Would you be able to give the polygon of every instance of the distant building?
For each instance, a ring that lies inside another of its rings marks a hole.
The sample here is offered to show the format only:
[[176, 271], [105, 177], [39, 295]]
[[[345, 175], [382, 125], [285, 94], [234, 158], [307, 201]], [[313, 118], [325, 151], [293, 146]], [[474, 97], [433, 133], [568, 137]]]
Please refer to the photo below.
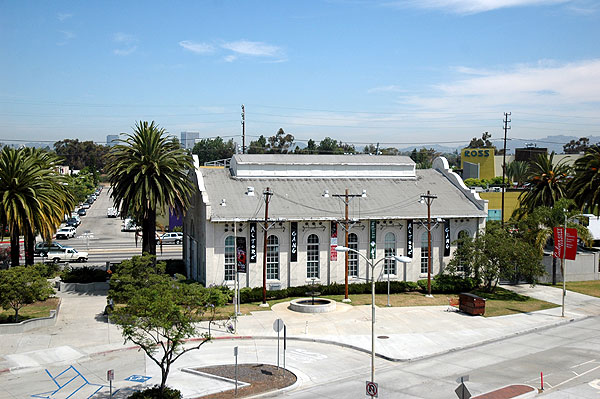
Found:
[[109, 147], [111, 147], [118, 143], [119, 135], [107, 135], [106, 140], [106, 145]]
[[181, 132], [181, 144], [183, 148], [185, 148], [189, 149], [193, 148], [196, 142], [199, 138], [201, 133], [197, 132], [189, 132], [183, 131], [185, 132]]

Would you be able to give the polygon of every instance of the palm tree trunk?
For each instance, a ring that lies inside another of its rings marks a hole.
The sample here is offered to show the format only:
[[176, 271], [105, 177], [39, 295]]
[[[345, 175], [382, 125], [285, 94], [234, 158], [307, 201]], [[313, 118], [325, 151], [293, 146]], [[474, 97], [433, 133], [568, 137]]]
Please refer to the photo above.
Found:
[[156, 255], [156, 210], [149, 210], [147, 218], [142, 221], [142, 251], [147, 252], [152, 255]]
[[35, 235], [30, 231], [26, 231], [24, 237], [25, 262], [25, 265], [33, 265], [34, 263], [34, 253], [35, 239]]
[[19, 266], [20, 251], [19, 242], [19, 231], [16, 225], [13, 225], [10, 231], [10, 237], [11, 259], [11, 267]]

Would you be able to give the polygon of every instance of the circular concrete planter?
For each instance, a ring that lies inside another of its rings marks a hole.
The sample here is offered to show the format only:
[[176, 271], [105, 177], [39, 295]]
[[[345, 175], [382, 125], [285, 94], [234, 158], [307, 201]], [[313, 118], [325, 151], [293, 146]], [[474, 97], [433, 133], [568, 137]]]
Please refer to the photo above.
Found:
[[314, 305], [313, 303], [313, 299], [309, 298], [301, 298], [290, 301], [289, 309], [297, 312], [306, 313], [323, 313], [330, 312], [336, 309], [336, 302], [333, 300], [322, 298], [318, 298], [314, 299]]

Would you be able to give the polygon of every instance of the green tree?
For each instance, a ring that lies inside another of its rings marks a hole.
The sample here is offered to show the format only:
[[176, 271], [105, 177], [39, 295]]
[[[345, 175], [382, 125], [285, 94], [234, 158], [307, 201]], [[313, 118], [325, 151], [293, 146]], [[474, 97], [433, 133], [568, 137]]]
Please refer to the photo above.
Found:
[[544, 272], [541, 262], [541, 255], [533, 245], [520, 239], [502, 228], [499, 223], [490, 221], [486, 226], [486, 230], [478, 234], [475, 238], [463, 237], [459, 243], [452, 259], [449, 263], [446, 272], [450, 274], [458, 274], [461, 269], [465, 276], [472, 277], [481, 283], [484, 290], [488, 292], [494, 291], [500, 279], [512, 281], [517, 281], [522, 278], [531, 283], [536, 283], [538, 279]]
[[26, 259], [26, 264], [33, 264], [33, 248], [36, 233], [40, 233], [43, 237], [49, 240], [66, 213], [74, 206], [74, 201], [65, 183], [64, 178], [57, 173], [54, 168], [58, 159], [45, 151], [25, 148], [19, 149], [4, 147], [0, 155], [0, 204], [2, 212], [2, 224], [8, 227], [10, 233], [11, 249], [11, 266], [18, 266], [20, 255], [19, 238], [22, 233], [25, 239]]
[[467, 147], [468, 148], [494, 148], [495, 152], [497, 152], [497, 148], [493, 145], [489, 139], [491, 138], [491, 133], [490, 135], [487, 131], [482, 134], [482, 136], [480, 139], [476, 138], [473, 138]]
[[21, 266], [17, 266], [6, 270], [0, 270], [0, 305], [5, 309], [12, 309], [15, 311], [14, 318], [15, 323], [19, 321], [19, 310], [26, 305], [31, 304], [37, 301], [45, 301], [54, 291], [47, 279], [40, 274], [37, 268]]
[[66, 164], [72, 169], [79, 170], [88, 167], [93, 170], [100, 170], [104, 168], [109, 148], [103, 145], [96, 144], [92, 141], [85, 141], [81, 142], [77, 139], [67, 139], [55, 142], [54, 149], [57, 155], [63, 158]]
[[126, 340], [138, 345], [146, 354], [161, 370], [160, 397], [163, 397], [167, 379], [173, 363], [184, 354], [192, 350], [198, 349], [212, 338], [207, 333], [200, 334], [202, 339], [199, 344], [184, 349], [185, 340], [192, 337], [199, 336], [196, 323], [207, 308], [224, 305], [228, 298], [217, 288], [206, 289], [197, 283], [187, 283], [180, 279], [175, 280], [167, 275], [157, 273], [154, 277], [152, 286], [144, 286], [132, 292], [125, 307], [117, 307], [112, 314], [112, 319], [121, 327], [123, 336]]
[[290, 148], [294, 142], [294, 136], [290, 134], [286, 134], [281, 127], [274, 136], [272, 136], [268, 139], [269, 143], [269, 152], [279, 154], [287, 154]]
[[251, 141], [247, 150], [248, 155], [249, 154], [263, 154], [267, 152], [268, 151], [267, 140], [262, 134], [256, 141]]
[[175, 141], [166, 137], [165, 130], [152, 122], [141, 121], [136, 124], [133, 134], [127, 134], [126, 138], [112, 148], [107, 166], [107, 172], [112, 188], [111, 196], [115, 207], [120, 207], [120, 212], [123, 217], [130, 215], [142, 225], [142, 252], [156, 254], [156, 221], [157, 209], [172, 209], [176, 215], [183, 215], [189, 204], [189, 198], [193, 189], [187, 174], [193, 166], [191, 156]]
[[315, 141], [311, 139], [309, 139], [305, 148], [301, 148], [297, 146], [295, 150], [295, 154], [316, 154], [317, 152], [317, 147]]
[[577, 140], [572, 140], [568, 143], [564, 145], [563, 146], [563, 150], [565, 154], [580, 154], [578, 153], [585, 152], [589, 147], [589, 138], [585, 137], [583, 137]]
[[520, 217], [524, 214], [532, 212], [536, 207], [543, 206], [552, 207], [557, 200], [566, 196], [567, 190], [567, 178], [570, 172], [570, 167], [562, 161], [555, 164], [553, 160], [555, 154], [553, 151], [549, 157], [544, 154], [540, 154], [530, 166], [530, 174], [528, 180], [530, 187], [519, 196], [520, 206], [516, 211], [516, 215]]
[[569, 194], [573, 198], [579, 209], [600, 215], [600, 146], [596, 145], [587, 149], [584, 156], [575, 161], [575, 175], [569, 185]]
[[207, 162], [223, 159], [231, 158], [235, 152], [235, 144], [232, 138], [225, 143], [221, 137], [217, 137], [213, 139], [209, 138], [202, 139], [193, 146], [192, 153], [198, 155], [200, 166]]

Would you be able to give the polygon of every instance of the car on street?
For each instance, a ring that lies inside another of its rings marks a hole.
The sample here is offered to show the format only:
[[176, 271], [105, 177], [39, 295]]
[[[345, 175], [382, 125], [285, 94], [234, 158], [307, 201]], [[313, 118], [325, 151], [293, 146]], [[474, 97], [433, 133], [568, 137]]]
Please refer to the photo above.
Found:
[[116, 218], [118, 215], [118, 210], [114, 207], [109, 207], [107, 210], [107, 217], [112, 218]]
[[83, 203], [80, 209], [88, 209], [90, 208], [90, 204], [88, 203]]
[[77, 228], [80, 224], [81, 223], [79, 219], [72, 217], [71, 217], [67, 220], [66, 225], [66, 226], [73, 227]]
[[34, 247], [34, 255], [39, 256], [46, 256], [49, 251], [61, 249], [66, 248], [66, 247], [59, 243], [54, 241], [53, 241], [49, 243], [47, 242], [38, 242]]
[[73, 227], [63, 227], [58, 230], [56, 234], [56, 239], [65, 239], [74, 238], [76, 233], [76, 229]]
[[175, 244], [177, 245], [182, 243], [183, 239], [183, 233], [179, 232], [169, 232], [163, 234], [156, 239], [157, 243], [161, 244]]
[[85, 216], [87, 213], [86, 209], [82, 208], [81, 207], [78, 211], [78, 215], [81, 216]]
[[83, 251], [79, 252], [73, 248], [63, 248], [47, 252], [47, 258], [55, 263], [62, 262], [86, 262], [88, 259], [88, 253]]

